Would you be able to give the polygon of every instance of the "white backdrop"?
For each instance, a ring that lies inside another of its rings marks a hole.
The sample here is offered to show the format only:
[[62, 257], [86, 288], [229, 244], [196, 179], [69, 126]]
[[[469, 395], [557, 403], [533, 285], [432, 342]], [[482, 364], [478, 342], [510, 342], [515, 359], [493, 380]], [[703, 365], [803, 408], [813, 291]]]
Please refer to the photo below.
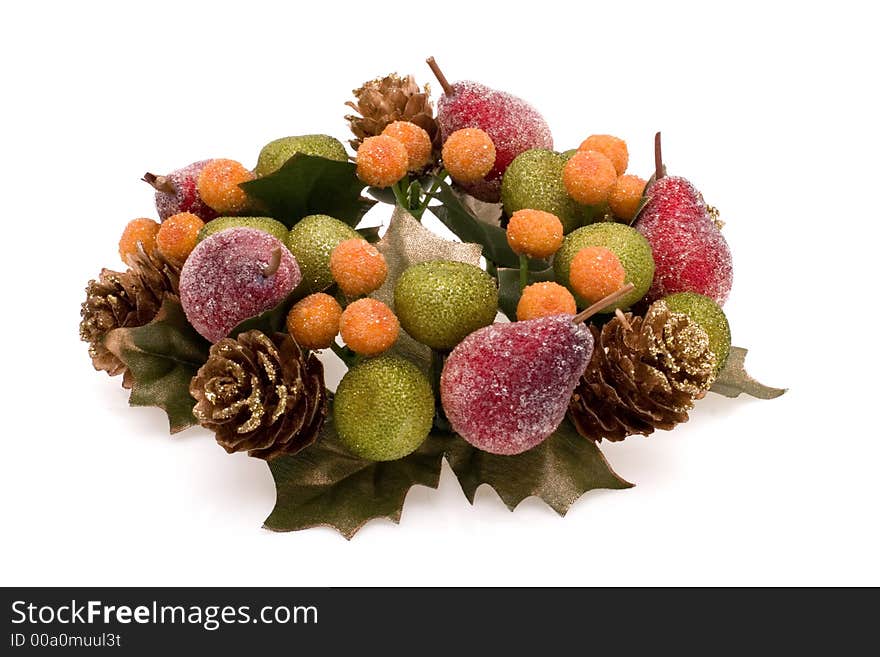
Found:
[[[880, 584], [878, 525], [877, 357], [876, 326], [877, 159], [876, 40], [861, 4], [743, 3], [723, 11], [707, 3], [541, 2], [539, 15], [531, 3], [351, 3], [174, 3], [155, 0], [149, 3], [19, 3], [5, 10], [0, 37], [3, 73], [2, 146], [4, 320], [2, 324], [3, 452], [0, 456], [0, 584], [189, 585], [529, 584]], [[650, 175], [652, 134], [662, 128], [668, 170], [691, 178], [722, 214], [734, 256], [736, 281], [727, 307], [736, 344], [750, 348], [750, 371], [765, 383], [792, 388], [782, 399], [768, 402], [712, 396], [699, 404], [690, 422], [674, 431], [603, 448], [617, 472], [638, 485], [629, 491], [589, 492], [563, 520], [534, 498], [511, 514], [486, 487], [471, 508], [447, 470], [437, 491], [419, 487], [410, 491], [400, 526], [375, 520], [349, 542], [327, 528], [279, 535], [260, 528], [274, 501], [273, 480], [262, 461], [227, 454], [200, 428], [169, 439], [161, 410], [129, 408], [117, 381], [93, 371], [77, 329], [84, 286], [103, 266], [120, 267], [115, 244], [127, 220], [153, 214], [151, 191], [138, 179], [146, 170], [165, 171], [204, 157], [232, 157], [252, 166], [262, 144], [281, 135], [323, 132], [347, 138], [343, 103], [362, 81], [395, 70], [429, 80], [423, 59], [433, 53], [451, 79], [471, 78], [514, 93], [534, 103], [551, 123], [559, 149], [574, 147], [591, 132], [609, 132], [628, 139], [632, 173]]]

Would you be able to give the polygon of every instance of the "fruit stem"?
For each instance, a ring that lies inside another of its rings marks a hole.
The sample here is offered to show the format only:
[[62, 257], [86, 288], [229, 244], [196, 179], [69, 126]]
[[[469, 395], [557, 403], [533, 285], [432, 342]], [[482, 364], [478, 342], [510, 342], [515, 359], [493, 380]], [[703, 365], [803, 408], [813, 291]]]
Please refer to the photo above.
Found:
[[528, 257], [524, 254], [519, 254], [519, 261], [520, 269], [519, 273], [520, 285], [520, 292], [522, 292], [528, 284], [528, 274], [529, 266]]
[[170, 180], [165, 176], [158, 176], [149, 172], [144, 174], [142, 179], [158, 191], [173, 195], [176, 194], [176, 190]]
[[272, 252], [269, 263], [263, 268], [262, 273], [263, 277], [267, 278], [274, 275], [279, 269], [281, 261], [281, 247], [276, 247]]
[[452, 86], [447, 79], [437, 64], [433, 56], [426, 58], [426, 62], [440, 84], [443, 90], [446, 95], [452, 95], [454, 90]]
[[576, 315], [572, 319], [572, 323], [580, 323], [585, 321], [608, 306], [614, 303], [634, 289], [633, 283], [628, 283], [617, 291], [601, 299]]
[[658, 131], [655, 135], [654, 142], [655, 168], [655, 181], [664, 177], [665, 173], [662, 159], [661, 136], [661, 132]]

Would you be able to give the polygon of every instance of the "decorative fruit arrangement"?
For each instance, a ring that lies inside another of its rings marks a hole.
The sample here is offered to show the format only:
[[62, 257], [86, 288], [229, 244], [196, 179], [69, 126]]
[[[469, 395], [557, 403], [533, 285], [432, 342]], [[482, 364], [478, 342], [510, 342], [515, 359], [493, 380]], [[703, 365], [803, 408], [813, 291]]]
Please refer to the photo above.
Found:
[[[266, 460], [277, 485], [277, 503], [265, 526], [282, 531], [329, 524], [349, 538], [372, 517], [399, 520], [406, 492], [414, 483], [437, 487], [443, 458], [449, 462], [470, 502], [479, 484], [489, 483], [512, 510], [524, 498], [536, 494], [562, 515], [588, 489], [631, 487], [610, 468], [598, 444], [675, 428], [707, 392], [773, 398], [785, 392], [756, 383], [743, 369], [746, 350], [731, 346], [730, 325], [721, 307], [731, 290], [732, 258], [715, 211], [687, 179], [666, 174], [658, 132], [654, 143], [655, 170], [649, 181], [628, 172], [629, 145], [617, 136], [593, 133], [574, 149], [556, 152], [549, 127], [535, 108], [517, 97], [473, 81], [450, 83], [432, 58], [427, 61], [443, 89], [435, 117], [428, 89], [395, 74], [363, 84], [349, 103], [353, 155], [334, 137], [314, 134], [278, 138], [259, 150], [253, 170], [228, 157], [201, 160], [165, 175], [145, 174], [155, 193], [157, 220], [137, 217], [125, 226], [118, 244], [125, 271], [103, 270], [87, 287], [80, 330], [96, 369], [121, 378], [133, 405], [154, 405], [167, 412], [172, 434], [197, 423], [213, 432], [223, 449]], [[322, 360], [331, 350], [348, 368], [334, 393], [326, 389]], [[384, 233], [363, 220], [378, 202], [395, 206]], [[420, 223], [428, 211], [461, 241], [442, 239]]]

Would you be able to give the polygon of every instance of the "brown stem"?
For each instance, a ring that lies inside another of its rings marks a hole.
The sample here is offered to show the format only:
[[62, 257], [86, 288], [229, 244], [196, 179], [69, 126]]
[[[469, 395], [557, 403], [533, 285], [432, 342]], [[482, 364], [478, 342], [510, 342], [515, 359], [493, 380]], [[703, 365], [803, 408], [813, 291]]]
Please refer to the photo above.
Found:
[[262, 275], [267, 278], [274, 275], [279, 269], [281, 261], [281, 247], [276, 247], [273, 251], [269, 263], [262, 269]]
[[443, 89], [446, 95], [452, 95], [454, 89], [445, 76], [437, 64], [433, 56], [427, 58], [427, 63]]
[[628, 331], [632, 331], [632, 327], [622, 310], [618, 308], [619, 309], [615, 309], [615, 315], [619, 321], [624, 327]]
[[661, 138], [661, 133], [658, 131], [655, 135], [654, 144], [655, 166], [655, 180], [659, 180], [664, 177], [665, 173], [662, 159]]
[[585, 321], [608, 306], [613, 304], [634, 289], [633, 283], [629, 283], [624, 286], [613, 293], [601, 299], [576, 315], [572, 319], [572, 323], [580, 323]]
[[173, 195], [176, 194], [176, 190], [170, 180], [165, 176], [158, 176], [149, 172], [147, 172], [142, 179], [153, 187], [158, 191]]

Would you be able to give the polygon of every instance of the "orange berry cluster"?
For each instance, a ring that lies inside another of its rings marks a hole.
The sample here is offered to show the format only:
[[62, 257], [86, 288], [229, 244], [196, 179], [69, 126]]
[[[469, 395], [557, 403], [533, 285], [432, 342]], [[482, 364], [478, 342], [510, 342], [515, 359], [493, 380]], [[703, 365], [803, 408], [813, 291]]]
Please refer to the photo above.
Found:
[[393, 185], [406, 176], [408, 172], [419, 171], [427, 165], [431, 158], [432, 148], [430, 137], [425, 130], [411, 122], [397, 121], [387, 125], [381, 134], [364, 140], [358, 148], [356, 160], [357, 174], [362, 181], [371, 186], [383, 188]]

